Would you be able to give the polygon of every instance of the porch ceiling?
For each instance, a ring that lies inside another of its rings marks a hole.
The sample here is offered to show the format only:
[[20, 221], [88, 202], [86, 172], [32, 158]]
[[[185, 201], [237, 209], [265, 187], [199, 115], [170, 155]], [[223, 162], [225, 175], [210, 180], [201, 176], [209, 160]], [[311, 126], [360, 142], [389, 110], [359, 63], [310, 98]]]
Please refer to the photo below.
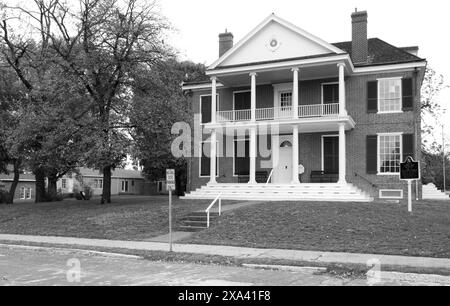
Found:
[[[218, 81], [227, 86], [231, 87], [246, 86], [250, 86], [251, 79], [248, 72], [253, 71], [257, 72], [257, 79], [256, 77], [257, 84], [267, 84], [288, 83], [292, 82], [293, 76], [292, 67], [284, 67], [282, 68], [275, 68], [268, 70], [262, 70], [258, 71], [257, 69], [238, 73], [217, 75]], [[300, 66], [299, 79], [301, 81], [317, 79], [336, 78], [339, 76], [338, 72], [337, 61], [335, 62], [312, 66]]]
[[266, 121], [256, 122], [258, 123], [244, 122], [230, 123], [215, 125], [205, 125], [206, 130], [216, 129], [217, 133], [220, 134], [231, 136], [235, 135], [237, 131], [246, 133], [251, 128], [256, 126], [258, 135], [275, 134], [292, 134], [293, 126], [299, 126], [299, 134], [312, 133], [318, 133], [331, 132], [338, 133], [340, 123], [345, 123], [345, 130], [351, 130], [355, 127], [355, 123], [351, 117], [337, 117], [335, 118], [310, 118], [295, 120], [286, 120], [274, 122]]

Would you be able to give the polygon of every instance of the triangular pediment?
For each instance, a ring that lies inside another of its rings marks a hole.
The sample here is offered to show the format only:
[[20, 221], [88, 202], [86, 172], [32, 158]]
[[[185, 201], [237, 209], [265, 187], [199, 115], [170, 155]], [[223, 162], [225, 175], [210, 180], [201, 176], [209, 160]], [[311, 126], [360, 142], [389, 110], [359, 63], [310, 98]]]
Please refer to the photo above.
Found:
[[226, 66], [232, 66], [276, 61], [329, 54], [341, 54], [346, 52], [339, 49], [315, 36], [272, 14], [230, 50], [209, 67], [214, 69]]

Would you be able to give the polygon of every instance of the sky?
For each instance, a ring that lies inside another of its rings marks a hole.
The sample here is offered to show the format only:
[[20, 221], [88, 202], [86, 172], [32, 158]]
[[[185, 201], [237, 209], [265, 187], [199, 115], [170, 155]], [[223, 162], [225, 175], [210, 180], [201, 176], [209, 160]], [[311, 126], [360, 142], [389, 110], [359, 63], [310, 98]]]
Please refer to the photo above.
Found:
[[[419, 56], [427, 59], [429, 66], [445, 77], [446, 83], [450, 85], [450, 66], [449, 55], [450, 43], [448, 32], [450, 28], [450, 2], [446, 0], [376, 0], [337, 0], [298, 0], [294, 1], [282, 0], [191, 0], [187, 1], [177, 0], [160, 0], [162, 14], [168, 18], [175, 30], [170, 37], [171, 44], [178, 49], [180, 58], [209, 65], [218, 57], [218, 34], [227, 30], [234, 34], [235, 43], [242, 38], [273, 12], [280, 17], [331, 43], [351, 40], [351, 14], [355, 9], [368, 11], [369, 20], [368, 29], [368, 38], [377, 37], [399, 47], [410, 46], [419, 46]], [[450, 89], [443, 92], [439, 98], [441, 105], [448, 109], [443, 121], [449, 122], [446, 128], [450, 140]], [[435, 130], [439, 139], [441, 134], [440, 128]]]

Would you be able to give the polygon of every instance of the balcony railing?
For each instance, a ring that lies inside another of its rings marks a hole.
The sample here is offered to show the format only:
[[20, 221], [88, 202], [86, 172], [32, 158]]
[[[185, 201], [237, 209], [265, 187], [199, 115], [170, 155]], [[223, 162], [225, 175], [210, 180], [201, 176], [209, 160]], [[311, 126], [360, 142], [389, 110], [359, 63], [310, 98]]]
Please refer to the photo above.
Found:
[[[315, 105], [299, 105], [298, 110], [298, 118], [307, 118], [320, 117], [335, 116], [339, 114], [339, 104], [317, 104]], [[289, 106], [290, 107], [282, 107], [266, 108], [256, 109], [256, 121], [264, 121], [288, 119], [294, 118], [294, 112], [293, 107]], [[240, 122], [251, 121], [251, 109], [246, 110], [224, 111], [217, 112], [217, 122], [221, 123], [226, 122]]]

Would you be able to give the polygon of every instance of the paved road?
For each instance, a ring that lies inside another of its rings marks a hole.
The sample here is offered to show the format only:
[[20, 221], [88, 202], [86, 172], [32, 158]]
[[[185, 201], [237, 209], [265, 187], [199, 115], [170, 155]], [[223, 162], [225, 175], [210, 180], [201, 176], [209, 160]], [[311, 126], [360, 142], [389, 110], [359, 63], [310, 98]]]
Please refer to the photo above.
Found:
[[[324, 275], [316, 275], [311, 271], [299, 271], [295, 272], [283, 271], [261, 270], [247, 268], [206, 265], [153, 262], [137, 258], [109, 256], [93, 253], [72, 250], [50, 249], [39, 249], [18, 247], [0, 246], [0, 285], [6, 286], [11, 285], [25, 286], [42, 285], [60, 285], [64, 286], [91, 285], [141, 285], [156, 286], [160, 285], [179, 286], [208, 286], [221, 285], [225, 286], [256, 285], [296, 286], [309, 285], [367, 285], [367, 279], [346, 279]], [[410, 281], [385, 281], [381, 285], [404, 285], [423, 284], [416, 280]]]

